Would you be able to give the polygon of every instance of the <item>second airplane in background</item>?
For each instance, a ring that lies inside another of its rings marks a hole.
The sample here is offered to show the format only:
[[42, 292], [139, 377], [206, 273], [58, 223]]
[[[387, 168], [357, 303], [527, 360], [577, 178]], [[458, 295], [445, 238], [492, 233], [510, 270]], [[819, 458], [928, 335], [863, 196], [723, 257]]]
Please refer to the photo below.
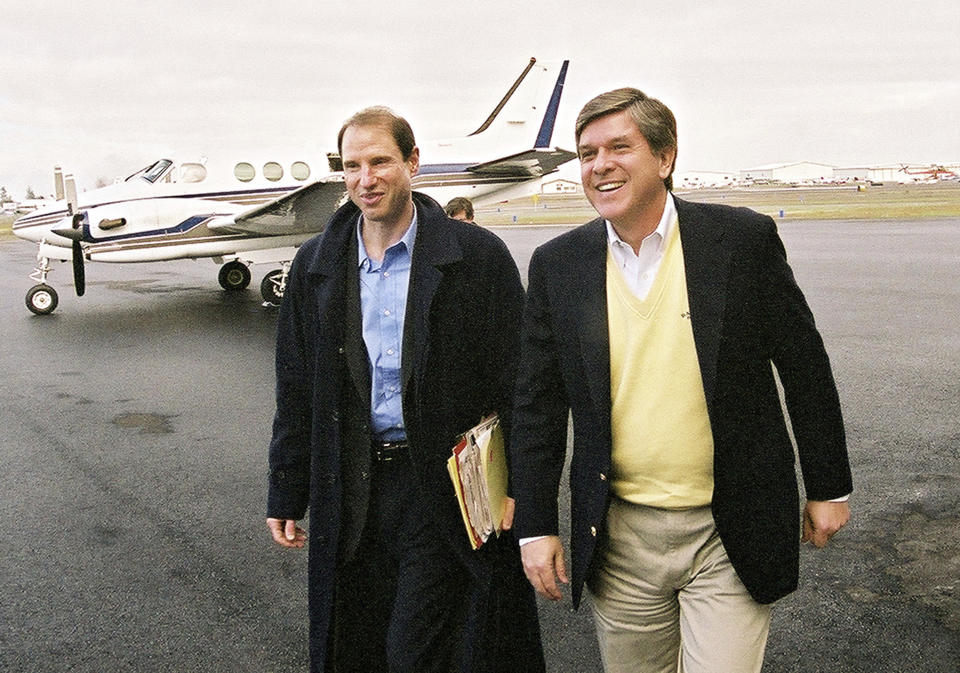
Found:
[[[263, 262], [281, 266], [265, 276], [260, 288], [265, 301], [276, 304], [282, 298], [289, 265], [299, 245], [322, 230], [328, 218], [347, 198], [338, 156], [332, 153], [320, 159], [321, 170], [301, 157], [285, 163], [272, 159], [261, 164], [248, 160], [219, 164], [209, 160], [191, 162], [162, 158], [119, 183], [77, 194], [73, 178], [55, 170], [56, 203], [19, 218], [12, 227], [17, 236], [38, 243], [37, 267], [30, 276], [38, 283], [27, 292], [26, 306], [37, 315], [54, 311], [59, 295], [47, 282], [52, 260], [72, 261], [76, 294], [83, 296], [85, 283], [84, 260], [110, 262], [142, 262], [192, 258], [211, 258], [220, 265], [219, 284], [227, 290], [245, 289], [252, 280], [248, 265]], [[443, 203], [453, 196], [467, 196], [478, 206], [539, 192], [541, 178], [575, 157], [575, 153], [550, 146], [568, 63], [542, 64], [531, 58], [523, 72], [478, 130], [463, 138], [419, 143], [422, 161], [412, 186]]]

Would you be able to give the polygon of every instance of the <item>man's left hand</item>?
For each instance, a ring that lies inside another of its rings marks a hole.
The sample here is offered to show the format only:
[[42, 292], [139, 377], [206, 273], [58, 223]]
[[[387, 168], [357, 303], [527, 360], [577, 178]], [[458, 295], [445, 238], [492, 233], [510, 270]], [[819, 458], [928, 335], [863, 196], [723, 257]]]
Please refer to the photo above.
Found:
[[821, 548], [825, 546], [831, 537], [847, 523], [850, 517], [850, 510], [848, 502], [819, 501], [807, 501], [803, 514], [803, 530], [801, 542], [811, 542], [814, 546]]

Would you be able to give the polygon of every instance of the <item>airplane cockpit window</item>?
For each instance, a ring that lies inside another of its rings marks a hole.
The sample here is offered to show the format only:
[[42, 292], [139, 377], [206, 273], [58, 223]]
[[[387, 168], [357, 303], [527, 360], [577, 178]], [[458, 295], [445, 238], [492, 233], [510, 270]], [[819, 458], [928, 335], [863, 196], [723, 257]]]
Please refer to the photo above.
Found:
[[255, 176], [255, 169], [252, 164], [245, 162], [240, 162], [236, 164], [234, 171], [235, 177], [242, 182], [250, 182]]
[[155, 162], [127, 177], [124, 181], [129, 181], [139, 177], [152, 183], [156, 182], [173, 163], [171, 160], [164, 159]]
[[156, 162], [145, 170], [145, 171], [141, 177], [150, 183], [154, 183], [163, 176], [173, 163], [172, 160], [164, 159]]
[[206, 178], [207, 174], [206, 168], [203, 164], [190, 162], [181, 163], [180, 172], [180, 181], [186, 183], [196, 183], [201, 182]]
[[291, 166], [291, 174], [296, 180], [301, 181], [306, 180], [310, 175], [310, 169], [309, 165], [301, 161], [296, 161]]
[[279, 181], [283, 176], [283, 168], [279, 163], [273, 162], [267, 162], [263, 167], [263, 175], [267, 180], [274, 181]]

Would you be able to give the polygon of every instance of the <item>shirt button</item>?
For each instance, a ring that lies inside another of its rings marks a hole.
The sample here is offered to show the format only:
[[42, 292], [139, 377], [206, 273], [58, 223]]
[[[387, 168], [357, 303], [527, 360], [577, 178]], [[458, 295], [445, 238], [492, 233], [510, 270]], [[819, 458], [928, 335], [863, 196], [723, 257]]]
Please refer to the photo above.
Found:
[[386, 351], [388, 355], [393, 355], [395, 352], [395, 350], [391, 348]]
[[390, 309], [387, 309], [383, 311], [383, 313], [385, 316], [389, 316], [391, 314], [389, 310]]
[[382, 276], [386, 278], [390, 276], [390, 272], [389, 271], [385, 271]]

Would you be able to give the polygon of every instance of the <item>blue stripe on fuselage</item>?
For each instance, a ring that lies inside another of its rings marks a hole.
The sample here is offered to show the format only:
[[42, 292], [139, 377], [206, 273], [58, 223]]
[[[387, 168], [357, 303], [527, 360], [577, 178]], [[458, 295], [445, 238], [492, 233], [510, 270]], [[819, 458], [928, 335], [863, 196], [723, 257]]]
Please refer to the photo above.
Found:
[[112, 236], [93, 238], [90, 233], [90, 226], [88, 221], [84, 220], [84, 241], [94, 243], [100, 243], [131, 239], [143, 238], [153, 236], [183, 233], [192, 229], [208, 219], [217, 216], [214, 214], [206, 214], [192, 216], [172, 227], [164, 228], [141, 232], [136, 232]]

